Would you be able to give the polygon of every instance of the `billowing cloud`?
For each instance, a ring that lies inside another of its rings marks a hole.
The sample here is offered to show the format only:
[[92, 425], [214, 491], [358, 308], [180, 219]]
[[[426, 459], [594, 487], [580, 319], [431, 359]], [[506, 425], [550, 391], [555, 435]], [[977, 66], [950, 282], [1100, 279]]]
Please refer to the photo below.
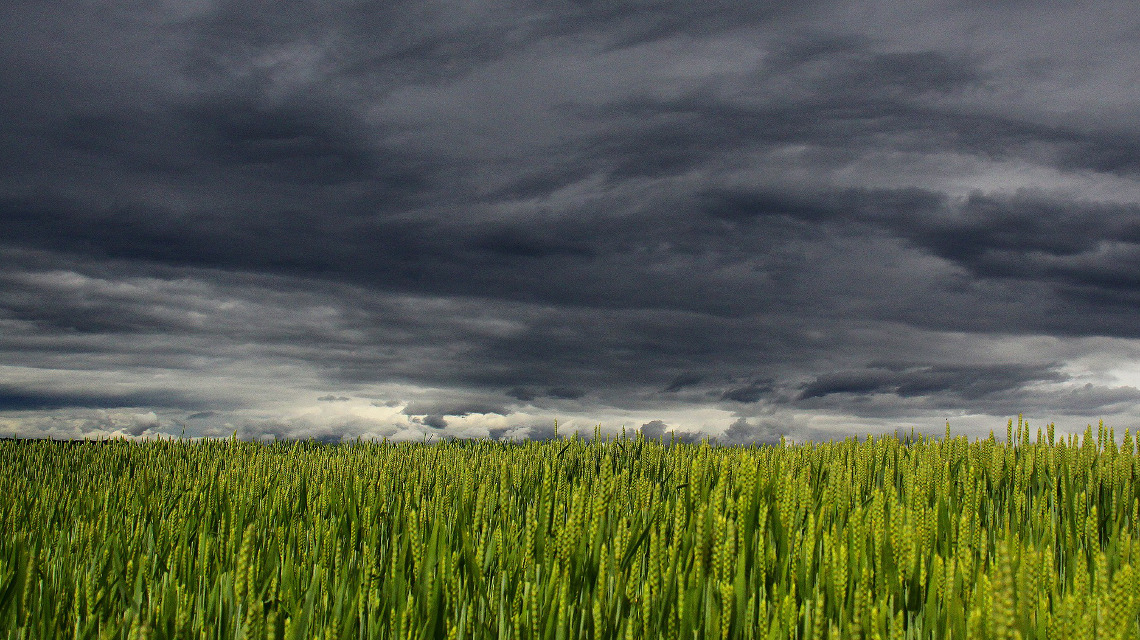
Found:
[[653, 420], [642, 425], [640, 428], [642, 435], [647, 439], [658, 439], [664, 436], [667, 426], [662, 420]]
[[781, 436], [785, 435], [786, 431], [777, 424], [772, 422], [751, 423], [748, 419], [741, 417], [731, 424], [718, 441], [724, 444], [732, 445], [755, 444], [771, 444], [779, 442]]

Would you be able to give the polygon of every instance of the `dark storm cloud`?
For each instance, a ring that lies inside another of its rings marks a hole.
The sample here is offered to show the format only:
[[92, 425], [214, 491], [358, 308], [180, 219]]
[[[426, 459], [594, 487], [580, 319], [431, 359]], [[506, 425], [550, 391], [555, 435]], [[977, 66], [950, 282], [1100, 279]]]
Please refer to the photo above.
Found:
[[[576, 219], [532, 217], [492, 223], [390, 218], [396, 212], [416, 211], [415, 204], [447, 202], [447, 186], [430, 176], [446, 163], [426, 160], [363, 142], [377, 136], [341, 106], [303, 103], [266, 106], [226, 98], [203, 105], [173, 106], [156, 114], [121, 112], [63, 127], [63, 147], [93, 153], [117, 170], [184, 174], [190, 171], [208, 182], [223, 180], [256, 196], [257, 216], [234, 200], [223, 205], [229, 211], [208, 211], [175, 216], [163, 205], [116, 201], [113, 205], [65, 199], [46, 200], [8, 199], [3, 220], [9, 237], [54, 248], [87, 251], [122, 258], [343, 278], [401, 290], [450, 294], [477, 291], [484, 295], [601, 305], [628, 304], [694, 305], [693, 292], [652, 274], [682, 257], [677, 252], [649, 253], [641, 264], [625, 264], [621, 253], [642, 251], [669, 238], [685, 253], [724, 255], [722, 259], [744, 262], [749, 251], [768, 247], [761, 238], [804, 232], [802, 228], [753, 228], [728, 236], [711, 224], [726, 217], [731, 221], [751, 211], [811, 222], [852, 205], [842, 200], [854, 194], [863, 218], [879, 215], [875, 207], [888, 207], [893, 228], [913, 228], [901, 219], [938, 201], [939, 194], [917, 191], [821, 194], [821, 202], [802, 194], [774, 193], [751, 203], [721, 196], [708, 208], [709, 222], [655, 212], [618, 218], [596, 215]], [[677, 143], [700, 154], [725, 152], [702, 126], [730, 126], [721, 138], [735, 146], [751, 139], [738, 126], [772, 135], [772, 123], [788, 123], [793, 115], [745, 113], [691, 96], [685, 104], [652, 106], [663, 114], [689, 113], [694, 123], [661, 125], [675, 133], [649, 132], [645, 152], [652, 160], [621, 159], [648, 167], [669, 157], [670, 135], [694, 136]], [[842, 68], [828, 73], [851, 82], [851, 69], [866, 69], [855, 77], [882, 77], [922, 95], [946, 76], [965, 82], [976, 75], [946, 71], [957, 63], [927, 54], [852, 55], [841, 51]], [[718, 311], [755, 306], [756, 300], [731, 301], [715, 295], [700, 302]], [[847, 112], [827, 117], [805, 116], [805, 125], [860, 120]], [[590, 143], [599, 167], [624, 154]], [[809, 131], [792, 131], [787, 138], [826, 144]], [[624, 145], [638, 136], [618, 126], [611, 135]], [[939, 237], [916, 238], [941, 255]], [[684, 200], [666, 204], [684, 208]]]
[[547, 390], [546, 395], [549, 397], [559, 399], [568, 399], [573, 400], [581, 398], [586, 395], [586, 391], [577, 388], [567, 387], [554, 387]]
[[[725, 442], [768, 442], [793, 429], [765, 412], [780, 410], [893, 417], [963, 404], [1006, 412], [1020, 402], [1051, 407], [1038, 388], [1078, 382], [1061, 365], [1081, 355], [1061, 343], [1038, 355], [959, 349], [959, 334], [1014, 343], [1034, 336], [1140, 338], [1140, 143], [1130, 27], [1081, 5], [1039, 8], [1013, 2], [961, 7], [872, 3], [856, 12], [843, 3], [630, 1], [467, 6], [294, 2], [286, 10], [246, 1], [160, 5], [23, 4], [2, 9], [0, 131], [0, 341], [6, 386], [0, 411], [165, 407], [220, 433], [234, 424], [246, 437], [400, 435], [462, 430], [488, 416], [528, 422], [532, 412], [647, 410], [641, 432], [697, 438], [699, 429], [727, 427]], [[1072, 406], [1127, 411], [1137, 402], [1132, 387], [1099, 379], [1092, 387], [1073, 386]], [[350, 421], [350, 398], [373, 398], [372, 409], [402, 409], [392, 422]], [[697, 407], [732, 414], [719, 425], [681, 423], [667, 411]], [[554, 436], [547, 427], [521, 422], [488, 431], [493, 438]], [[272, 414], [300, 398], [319, 404], [323, 422]], [[168, 394], [147, 386], [154, 375], [175, 376], [187, 390]], [[282, 396], [261, 401], [276, 380]]]
[[1140, 285], [1140, 264], [1137, 259], [1140, 248], [1140, 208], [1136, 205], [1110, 205], [1020, 194], [1009, 198], [972, 196], [956, 210], [953, 217], [940, 219], [933, 217], [927, 223], [910, 230], [904, 228], [901, 219], [893, 225], [903, 235], [934, 253], [963, 265], [983, 277], [1016, 277], [1030, 279], [1056, 279], [1071, 285], [1129, 291]]
[[[0, 196], [0, 227], [10, 242], [128, 260], [304, 273], [323, 270], [357, 252], [364, 253], [370, 232], [384, 232], [383, 226], [356, 223], [357, 216], [399, 211], [422, 189], [426, 170], [414, 159], [361, 145], [370, 135], [331, 110], [309, 112], [291, 107], [258, 108], [242, 104], [214, 104], [181, 112], [122, 114], [62, 125], [84, 137], [75, 167], [47, 168], [71, 188], [46, 197]], [[134, 186], [115, 187], [112, 183], [88, 184], [87, 157], [98, 161], [117, 182], [153, 181], [148, 189], [169, 193], [172, 198], [153, 201]], [[65, 138], [60, 153], [72, 157], [78, 142]], [[417, 231], [405, 228], [396, 241], [406, 240]], [[399, 259], [392, 249], [388, 247], [387, 260]], [[174, 202], [189, 210], [176, 212]], [[357, 238], [338, 248], [350, 235]], [[76, 196], [65, 191], [86, 190]]]
[[893, 394], [903, 397], [951, 394], [965, 400], [977, 400], [993, 394], [1017, 389], [1031, 383], [1066, 381], [1067, 376], [1055, 370], [1055, 366], [1045, 365], [1036, 366], [1016, 365], [961, 366], [941, 365], [912, 367], [881, 365], [860, 370], [830, 373], [820, 376], [804, 386], [800, 396], [803, 400], [837, 394], [869, 395], [874, 394]]
[[1039, 411], [1049, 411], [1079, 416], [1089, 416], [1113, 414], [1128, 410], [1140, 401], [1140, 389], [1130, 386], [1113, 387], [1108, 388], [1087, 383], [1085, 385], [1046, 397], [1036, 399], [1033, 404], [1040, 407]]
[[447, 422], [442, 415], [430, 415], [422, 418], [421, 421], [424, 425], [437, 429], [443, 429], [447, 427]]
[[506, 392], [508, 396], [523, 402], [530, 402], [542, 398], [546, 398], [568, 400], [576, 400], [586, 396], [586, 391], [578, 388], [568, 387], [553, 387], [543, 391], [519, 387], [521, 388], [514, 388]]
[[143, 171], [168, 178], [181, 172], [207, 170], [217, 178], [242, 179], [248, 182], [283, 182], [316, 187], [369, 179], [388, 198], [415, 190], [420, 176], [411, 170], [409, 159], [401, 161], [365, 144], [369, 131], [341, 107], [302, 102], [267, 105], [248, 98], [223, 98], [196, 104], [174, 104], [159, 109], [74, 115], [59, 124], [53, 135], [60, 149], [76, 157], [97, 158], [111, 167], [128, 171]]
[[51, 390], [40, 390], [4, 385], [0, 385], [0, 411], [18, 411], [68, 409], [153, 408], [173, 408], [190, 410], [201, 407], [211, 401], [188, 397], [177, 391], [160, 390], [140, 391], [120, 394], [88, 392], [71, 392]]
[[727, 390], [721, 396], [721, 400], [730, 400], [742, 403], [753, 403], [757, 402], [772, 390], [772, 381], [761, 381], [754, 382], [746, 386]]
[[[937, 192], [907, 188], [898, 190], [873, 190], [851, 189], [795, 194], [760, 192], [711, 192], [701, 195], [702, 207], [710, 216], [755, 228], [770, 218], [793, 220], [804, 224], [846, 227], [857, 225], [869, 231], [884, 230], [921, 250], [959, 265], [980, 278], [1021, 280], [1053, 284], [1058, 295], [1096, 304], [1104, 309], [1131, 303], [1140, 283], [1140, 206], [1133, 204], [1109, 204], [1069, 199], [1027, 190], [1012, 195], [995, 196], [976, 193], [956, 202]], [[1110, 318], [1103, 318], [1101, 329], [1124, 335], [1136, 335], [1133, 330], [1109, 324]], [[1090, 319], [1082, 315], [1057, 320], [1087, 323]], [[1080, 331], [1070, 325], [1063, 330]]]
[[704, 380], [704, 376], [699, 374], [691, 373], [684, 373], [674, 377], [662, 391], [670, 393], [698, 384]]
[[[1032, 161], [1067, 170], [1090, 170], [1135, 178], [1139, 167], [1140, 133], [1118, 127], [1092, 128], [1076, 124], [1060, 124], [1004, 113], [945, 106], [946, 98], [993, 83], [981, 69], [983, 61], [973, 56], [955, 56], [933, 51], [876, 54], [866, 50], [866, 43], [814, 49], [804, 51], [793, 46], [766, 59], [766, 67], [756, 73], [749, 101], [725, 100], [698, 91], [664, 99], [641, 97], [576, 111], [583, 120], [613, 122], [614, 128], [598, 140], [596, 162], [605, 163], [618, 177], [657, 176], [680, 173], [736, 154], [792, 144], [810, 145], [824, 165], [840, 166], [864, 153], [887, 151], [973, 154], [986, 159]], [[780, 87], [778, 96], [763, 91], [766, 86]]]
[[505, 259], [518, 258], [544, 258], [558, 256], [564, 256], [581, 258], [595, 255], [593, 250], [585, 243], [577, 244], [549, 235], [543, 236], [536, 233], [537, 229], [516, 227], [491, 231], [475, 242], [471, 248], [481, 252], [485, 252], [491, 256]]
[[[788, 144], [806, 144], [818, 147], [820, 157], [836, 163], [871, 149], [967, 150], [992, 155], [1015, 155], [1038, 141], [1069, 147], [1069, 135], [1049, 128], [995, 116], [965, 113], [933, 106], [930, 99], [978, 86], [983, 79], [977, 60], [930, 51], [875, 54], [863, 44], [845, 43], [841, 46], [816, 48], [809, 41], [803, 51], [795, 42], [771, 55], [749, 80], [750, 101], [723, 100], [700, 90], [667, 99], [639, 97], [598, 107], [582, 108], [575, 113], [587, 121], [610, 121], [616, 126], [595, 143], [602, 152], [596, 160], [608, 164], [618, 177], [657, 176], [680, 173], [730, 154]], [[769, 93], [766, 87], [776, 87], [779, 93]]]
[[520, 401], [527, 402], [534, 400], [540, 394], [538, 394], [532, 390], [524, 388], [513, 388], [507, 392], [507, 395]]

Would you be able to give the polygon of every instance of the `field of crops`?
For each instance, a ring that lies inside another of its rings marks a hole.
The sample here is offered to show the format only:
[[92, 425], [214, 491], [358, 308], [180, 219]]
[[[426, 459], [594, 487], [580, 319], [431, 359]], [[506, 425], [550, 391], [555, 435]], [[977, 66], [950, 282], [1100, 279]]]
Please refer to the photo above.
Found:
[[1137, 535], [1139, 458], [1131, 435], [1089, 430], [1077, 440], [1011, 423], [1005, 439], [887, 437], [818, 444], [733, 448], [620, 438], [571, 439], [515, 444], [488, 442], [318, 444], [166, 441], [71, 444], [36, 441], [0, 441], [0, 638], [62, 638], [670, 638], [963, 638], [1138, 638], [1140, 539]]

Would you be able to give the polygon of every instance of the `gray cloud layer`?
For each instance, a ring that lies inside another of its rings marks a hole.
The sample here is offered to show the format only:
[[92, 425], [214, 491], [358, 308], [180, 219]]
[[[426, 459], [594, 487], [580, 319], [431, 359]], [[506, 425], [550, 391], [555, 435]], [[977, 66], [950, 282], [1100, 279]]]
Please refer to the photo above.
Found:
[[1139, 416], [1140, 164], [1138, 21], [1128, 3], [710, 2], [508, 3], [485, 7], [297, 2], [285, 9], [210, 0], [169, 5], [16, 2], [0, 10], [0, 72], [5, 85], [0, 139], [0, 429], [65, 436], [115, 432], [282, 437], [551, 437], [554, 416], [576, 429], [626, 424], [652, 436], [711, 434], [731, 443], [939, 425], [946, 417], [975, 432], [1020, 410], [1058, 423]]

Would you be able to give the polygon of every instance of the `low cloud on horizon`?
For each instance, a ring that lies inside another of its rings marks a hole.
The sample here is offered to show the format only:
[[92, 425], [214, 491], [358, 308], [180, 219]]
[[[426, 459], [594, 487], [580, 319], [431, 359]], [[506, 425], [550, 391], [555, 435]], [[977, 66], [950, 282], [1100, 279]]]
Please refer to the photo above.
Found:
[[837, 438], [907, 429], [984, 436], [1021, 412], [1034, 424], [1076, 433], [1101, 419], [1121, 433], [1140, 424], [1140, 19], [1129, 3], [918, 2], [507, 3], [454, 7], [296, 2], [287, 11], [251, 1], [96, 5], [68, 0], [14, 4], [2, 10], [0, 171], [0, 436], [69, 438], [167, 435], [339, 439], [549, 438], [558, 433], [640, 431], [647, 436], [738, 443]]

